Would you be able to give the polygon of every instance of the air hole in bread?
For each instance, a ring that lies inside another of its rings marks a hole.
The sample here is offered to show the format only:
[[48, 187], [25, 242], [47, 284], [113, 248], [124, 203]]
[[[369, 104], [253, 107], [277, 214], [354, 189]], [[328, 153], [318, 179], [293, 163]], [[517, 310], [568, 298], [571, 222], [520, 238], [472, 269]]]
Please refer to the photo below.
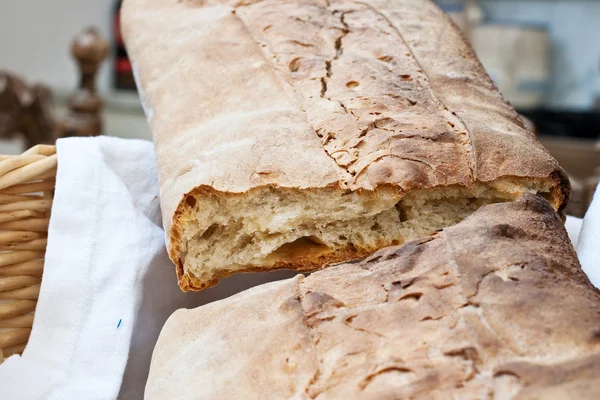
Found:
[[317, 236], [306, 236], [295, 240], [292, 242], [284, 244], [270, 254], [270, 257], [275, 260], [292, 261], [308, 257], [312, 257], [327, 252], [329, 249]]
[[190, 207], [194, 207], [196, 204], [196, 199], [192, 196], [187, 196], [186, 198], [186, 202]]
[[359, 86], [359, 83], [355, 81], [351, 81], [346, 83], [346, 87], [350, 89], [353, 89]]
[[201, 240], [210, 240], [211, 236], [219, 229], [219, 225], [215, 224], [213, 224], [205, 231], [204, 232], [201, 237]]

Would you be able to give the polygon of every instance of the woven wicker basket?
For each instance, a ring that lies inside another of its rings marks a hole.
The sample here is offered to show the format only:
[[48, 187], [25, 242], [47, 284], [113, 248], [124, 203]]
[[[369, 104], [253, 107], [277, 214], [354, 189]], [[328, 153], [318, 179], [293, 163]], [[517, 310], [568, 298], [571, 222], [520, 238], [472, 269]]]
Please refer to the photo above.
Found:
[[22, 353], [27, 343], [32, 328], [34, 312], [37, 302], [43, 269], [50, 213], [54, 192], [57, 162], [55, 146], [38, 145], [20, 155], [0, 156], [0, 363], [10, 355]]

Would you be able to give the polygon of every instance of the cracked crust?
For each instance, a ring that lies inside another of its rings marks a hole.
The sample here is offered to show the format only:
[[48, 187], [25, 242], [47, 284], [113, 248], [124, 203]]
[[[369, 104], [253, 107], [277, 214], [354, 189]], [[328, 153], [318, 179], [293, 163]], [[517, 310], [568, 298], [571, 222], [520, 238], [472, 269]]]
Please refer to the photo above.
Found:
[[[505, 179], [549, 187], [548, 199], [561, 214], [570, 193], [567, 178], [556, 162], [538, 142], [490, 80], [461, 33], [435, 4], [421, 0], [372, 1], [278, 0], [246, 1], [186, 0], [126, 0], [122, 10], [123, 32], [136, 74], [140, 95], [155, 138], [162, 210], [170, 256], [176, 265], [181, 286], [194, 289], [208, 285], [186, 270], [187, 241], [180, 234], [188, 196], [202, 186], [227, 196], [269, 186], [303, 190], [377, 191], [384, 186], [395, 186], [399, 199], [411, 191], [456, 186], [469, 188]], [[328, 257], [341, 262], [352, 247], [339, 247]], [[299, 270], [311, 268], [318, 260], [308, 260], [291, 265]], [[248, 265], [236, 272], [275, 268]], [[211, 279], [210, 285], [229, 272], [225, 271]]]
[[168, 319], [155, 348], [145, 395], [147, 399], [179, 398], [230, 399], [256, 398], [267, 399], [429, 399], [444, 398], [477, 399], [598, 399], [600, 394], [597, 372], [600, 365], [600, 293], [584, 276], [559, 217], [542, 197], [529, 195], [517, 202], [485, 206], [458, 225], [403, 246], [384, 249], [361, 261], [339, 265], [303, 277], [267, 284], [193, 310], [179, 310]]

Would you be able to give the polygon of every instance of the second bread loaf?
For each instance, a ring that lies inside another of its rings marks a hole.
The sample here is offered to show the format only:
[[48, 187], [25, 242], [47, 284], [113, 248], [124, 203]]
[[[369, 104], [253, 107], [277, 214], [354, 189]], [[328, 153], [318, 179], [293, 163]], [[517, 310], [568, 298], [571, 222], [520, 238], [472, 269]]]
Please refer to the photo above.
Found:
[[342, 264], [302, 277], [262, 285], [192, 310], [178, 310], [166, 322], [153, 353], [145, 395], [146, 400], [163, 399], [307, 399], [364, 399], [557, 400], [600, 400], [600, 292], [592, 286], [580, 268], [576, 255], [559, 218], [545, 200], [528, 194], [520, 202], [486, 205], [462, 222], [433, 235], [400, 246], [387, 248], [360, 262]]

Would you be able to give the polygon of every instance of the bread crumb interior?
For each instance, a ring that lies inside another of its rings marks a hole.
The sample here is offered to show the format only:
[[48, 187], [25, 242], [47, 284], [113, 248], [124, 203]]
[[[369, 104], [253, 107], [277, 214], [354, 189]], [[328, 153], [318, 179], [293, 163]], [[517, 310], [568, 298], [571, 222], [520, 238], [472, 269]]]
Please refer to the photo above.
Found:
[[306, 190], [264, 187], [240, 195], [218, 194], [186, 198], [187, 210], [183, 213], [182, 235], [187, 246], [184, 250], [184, 270], [201, 279], [209, 280], [214, 276], [254, 268], [270, 268], [283, 261], [301, 262], [303, 257], [327, 256], [343, 248], [350, 248], [373, 251], [385, 246], [401, 244], [458, 223], [484, 205], [518, 199], [525, 192], [543, 193], [549, 189], [538, 184], [517, 184], [507, 180], [470, 188], [444, 188], [413, 191], [402, 197], [392, 189], [379, 188], [375, 191], [356, 192], [330, 189]]

